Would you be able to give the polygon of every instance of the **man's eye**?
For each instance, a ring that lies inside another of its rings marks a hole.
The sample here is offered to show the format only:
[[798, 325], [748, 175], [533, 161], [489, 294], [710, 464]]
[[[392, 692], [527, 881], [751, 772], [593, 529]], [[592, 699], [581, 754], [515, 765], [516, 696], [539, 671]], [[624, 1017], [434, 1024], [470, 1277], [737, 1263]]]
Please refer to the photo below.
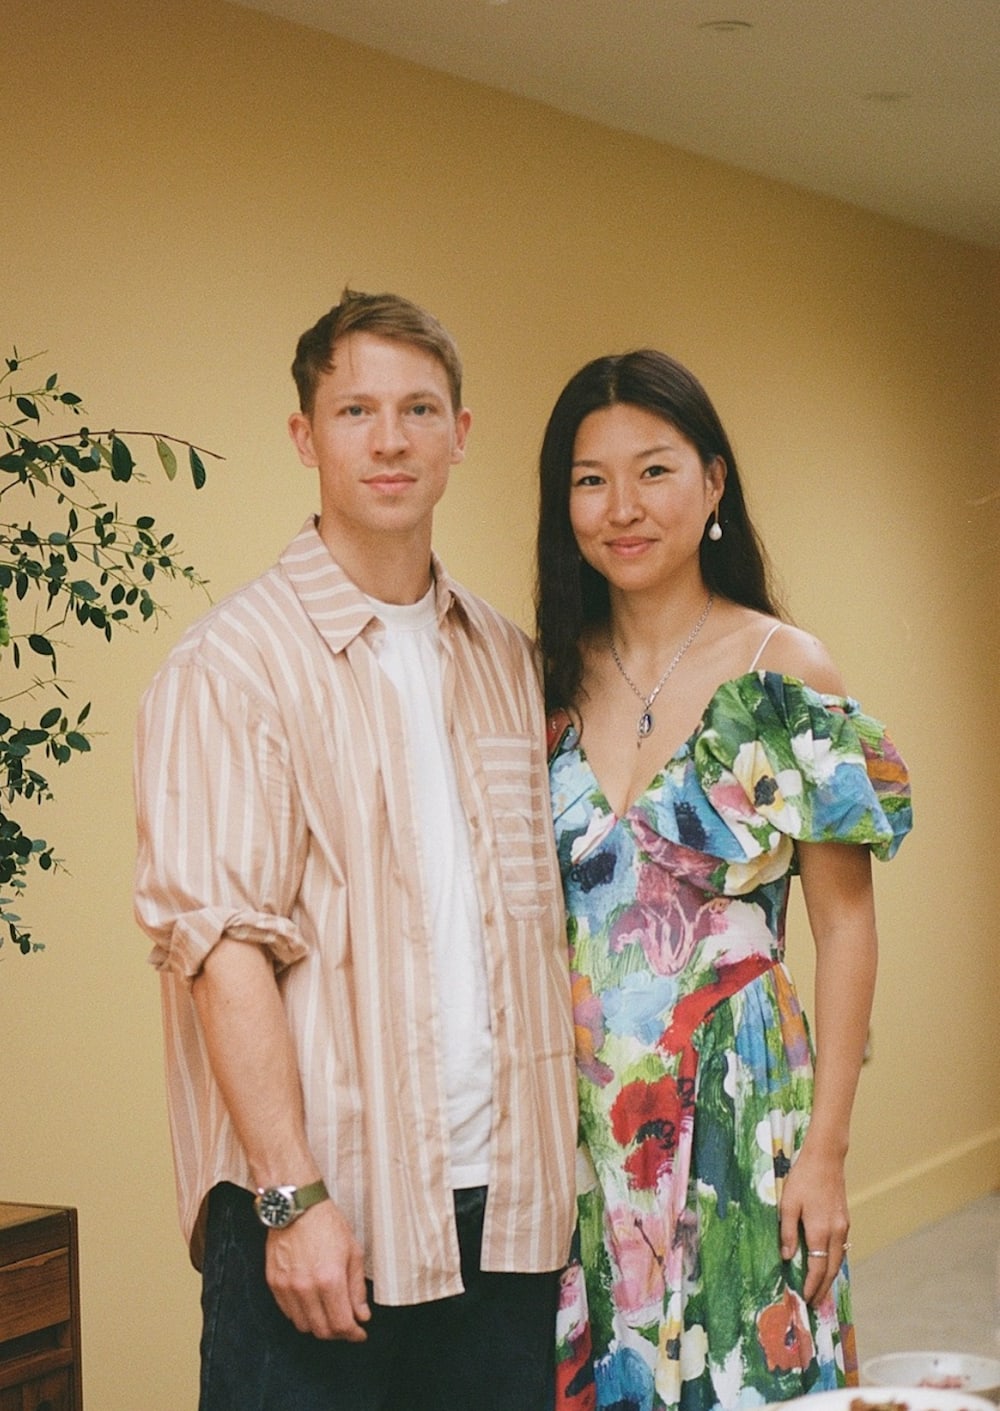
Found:
[[419, 404], [414, 404], [410, 411], [415, 415], [421, 417], [426, 416], [432, 413], [433, 407], [429, 404], [421, 403]]
[[341, 409], [344, 416], [355, 418], [361, 416], [364, 410], [359, 404], [347, 404]]

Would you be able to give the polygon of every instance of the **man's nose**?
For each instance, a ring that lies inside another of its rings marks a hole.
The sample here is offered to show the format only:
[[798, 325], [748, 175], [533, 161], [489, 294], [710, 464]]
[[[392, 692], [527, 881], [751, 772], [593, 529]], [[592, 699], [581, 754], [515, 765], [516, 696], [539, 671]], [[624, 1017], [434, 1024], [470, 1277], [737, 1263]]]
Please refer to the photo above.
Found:
[[402, 417], [395, 411], [385, 410], [376, 417], [373, 427], [372, 443], [375, 453], [382, 456], [395, 455], [407, 449], [408, 442]]

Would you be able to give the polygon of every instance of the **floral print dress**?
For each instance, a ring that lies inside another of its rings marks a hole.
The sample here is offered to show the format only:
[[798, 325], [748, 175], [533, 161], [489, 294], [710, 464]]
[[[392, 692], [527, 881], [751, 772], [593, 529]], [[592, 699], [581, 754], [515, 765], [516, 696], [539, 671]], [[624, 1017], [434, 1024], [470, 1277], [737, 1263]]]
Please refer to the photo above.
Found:
[[573, 1259], [563, 1278], [558, 1324], [558, 1406], [564, 1411], [648, 1411], [678, 1407], [691, 1411], [757, 1406], [857, 1380], [846, 1269], [820, 1307], [804, 1303], [805, 1248], [787, 1263], [780, 1259], [777, 1206], [782, 1186], [808, 1125], [813, 1083], [811, 1038], [783, 958], [785, 914], [797, 840], [867, 844], [880, 859], [892, 856], [911, 824], [906, 768], [881, 726], [850, 699], [817, 694], [796, 679], [761, 670], [725, 683], [715, 692], [698, 727], [621, 818], [612, 813], [567, 717], [557, 717], [550, 770], [555, 829], [568, 909], [580, 1093], [579, 1220]]

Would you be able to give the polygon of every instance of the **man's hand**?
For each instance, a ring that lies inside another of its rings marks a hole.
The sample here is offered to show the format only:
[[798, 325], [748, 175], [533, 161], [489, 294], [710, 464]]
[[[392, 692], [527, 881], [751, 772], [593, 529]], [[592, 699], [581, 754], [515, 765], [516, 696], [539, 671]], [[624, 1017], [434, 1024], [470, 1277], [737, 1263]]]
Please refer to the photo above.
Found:
[[266, 1253], [266, 1278], [280, 1308], [298, 1330], [326, 1340], [364, 1341], [367, 1335], [363, 1326], [371, 1317], [365, 1282], [362, 1250], [339, 1208], [329, 1198], [312, 1207], [285, 1229], [268, 1231]]

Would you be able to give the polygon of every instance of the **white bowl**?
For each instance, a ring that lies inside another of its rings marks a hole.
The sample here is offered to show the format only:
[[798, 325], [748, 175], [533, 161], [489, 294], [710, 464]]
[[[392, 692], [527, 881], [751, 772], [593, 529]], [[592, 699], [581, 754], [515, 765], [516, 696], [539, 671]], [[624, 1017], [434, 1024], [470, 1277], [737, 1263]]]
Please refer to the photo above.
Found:
[[976, 1395], [960, 1391], [901, 1385], [887, 1386], [880, 1385], [845, 1388], [826, 1392], [814, 1393], [776, 1406], [774, 1411], [785, 1411], [793, 1405], [804, 1411], [850, 1411], [854, 1408], [883, 1408], [888, 1403], [914, 1411], [996, 1411], [995, 1403]]
[[936, 1391], [950, 1390], [987, 1396], [996, 1401], [1000, 1395], [1000, 1359], [953, 1352], [900, 1352], [872, 1358], [862, 1363], [861, 1372], [863, 1382], [880, 1386], [888, 1385], [918, 1387]]

